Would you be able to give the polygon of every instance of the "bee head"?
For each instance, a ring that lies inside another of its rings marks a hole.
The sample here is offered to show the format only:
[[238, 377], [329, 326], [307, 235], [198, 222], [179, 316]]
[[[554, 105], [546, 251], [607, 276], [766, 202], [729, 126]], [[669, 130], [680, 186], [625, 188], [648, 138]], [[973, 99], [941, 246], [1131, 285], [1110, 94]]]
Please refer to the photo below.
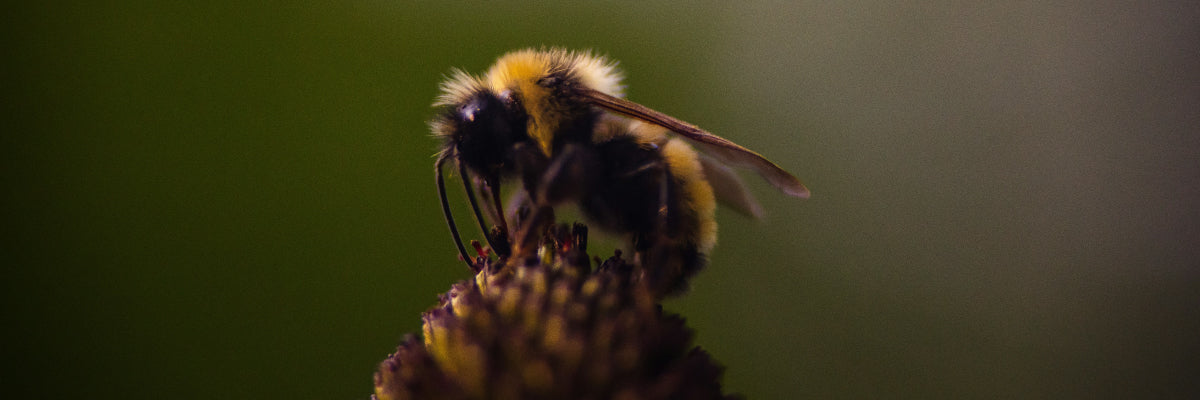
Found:
[[591, 138], [599, 111], [576, 96], [574, 88], [585, 87], [620, 96], [620, 73], [615, 68], [615, 63], [589, 53], [579, 53], [556, 49], [535, 50], [527, 49], [503, 55], [484, 76], [474, 76], [456, 69], [441, 86], [441, 93], [434, 104], [444, 110], [431, 124], [434, 135], [443, 138], [446, 150], [451, 150], [459, 161], [475, 171], [492, 177], [513, 171], [513, 148], [523, 144], [539, 150], [547, 157], [552, 156], [557, 145], [566, 142], [586, 142]]
[[511, 99], [503, 99], [487, 90], [480, 90], [465, 99], [459, 104], [448, 110], [444, 117], [451, 129], [447, 136], [450, 144], [454, 147], [460, 161], [474, 170], [487, 175], [496, 175], [510, 168], [513, 147], [517, 144], [529, 140], [525, 131], [527, 119], [523, 109]]

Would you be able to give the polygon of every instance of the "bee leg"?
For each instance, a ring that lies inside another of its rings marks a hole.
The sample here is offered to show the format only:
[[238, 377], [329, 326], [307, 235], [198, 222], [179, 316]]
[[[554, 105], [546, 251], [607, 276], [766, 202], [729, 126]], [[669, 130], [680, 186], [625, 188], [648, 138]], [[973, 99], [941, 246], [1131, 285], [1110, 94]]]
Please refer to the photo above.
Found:
[[462, 259], [472, 271], [479, 272], [480, 269], [476, 267], [472, 257], [469, 256], [459, 234], [456, 224], [453, 218], [447, 198], [442, 169], [445, 162], [449, 157], [450, 152], [443, 152], [438, 158], [435, 164], [435, 179], [442, 208], [448, 226], [456, 245]]
[[544, 171], [549, 162], [539, 149], [519, 142], [513, 148], [513, 162], [523, 183], [523, 189], [510, 201], [510, 205], [517, 206], [513, 209], [514, 223], [514, 228], [512, 255], [520, 257], [528, 257], [535, 256], [538, 242], [548, 219], [553, 223], [553, 213], [548, 206], [534, 202], [540, 177], [540, 171]]
[[659, 184], [659, 195], [658, 193], [659, 207], [657, 213], [656, 229], [657, 235], [660, 239], [666, 239], [668, 230], [670, 208], [669, 207], [669, 191], [671, 175], [665, 161], [660, 160], [655, 164], [659, 164], [660, 177]]
[[[671, 175], [669, 168], [665, 160], [658, 159], [645, 162], [620, 176], [625, 179], [632, 179], [638, 175], [647, 174], [658, 174], [657, 180], [658, 185], [657, 195], [654, 199], [656, 204], [655, 215], [655, 220], [651, 228], [656, 236], [667, 236], [669, 225], [670, 211], [670, 191], [669, 193]], [[642, 238], [646, 240], [651, 240], [648, 238]], [[657, 149], [656, 145], [653, 149]]]
[[[480, 201], [480, 207], [484, 216], [490, 221], [498, 221], [499, 216], [497, 214], [492, 201], [490, 184], [488, 179], [480, 179], [475, 182], [479, 191]], [[493, 224], [493, 227], [498, 226], [498, 224]]]
[[576, 144], [567, 144], [560, 153], [549, 165], [539, 179], [533, 201], [538, 204], [550, 205], [557, 204], [566, 200], [581, 197], [589, 188], [589, 170], [596, 165], [595, 155]]
[[[524, 192], [532, 197], [537, 193], [542, 171], [546, 171], [550, 162], [540, 149], [524, 143], [519, 143], [513, 146], [513, 163], [523, 184]], [[530, 201], [534, 201], [531, 197]]]
[[493, 208], [498, 220], [501, 232], [507, 234], [509, 230], [508, 224], [505, 215], [504, 209], [500, 199], [501, 193], [499, 179], [489, 179], [488, 184], [493, 204], [492, 208]]
[[671, 214], [670, 199], [670, 172], [664, 160], [659, 160], [654, 163], [657, 168], [653, 169], [660, 174], [657, 195], [658, 207], [655, 213], [655, 220], [653, 231], [646, 234], [641, 238], [646, 241], [640, 245], [644, 254], [642, 258], [643, 273], [652, 289], [661, 296], [675, 291], [683, 277], [683, 264], [679, 256], [676, 242], [669, 231]]
[[481, 197], [481, 207], [488, 220], [495, 222], [487, 232], [489, 237], [489, 245], [493, 245], [493, 249], [499, 256], [506, 256], [510, 253], [507, 248], [509, 243], [508, 238], [511, 231], [507, 221], [506, 211], [501, 199], [501, 182], [498, 176], [492, 175], [475, 181]]
[[[544, 172], [539, 175], [526, 175], [526, 187], [531, 191], [530, 195], [533, 206], [532, 213], [522, 227], [518, 242], [522, 252], [535, 249], [540, 234], [544, 233], [545, 227], [554, 224], [553, 205], [568, 199], [578, 197], [588, 187], [586, 169], [589, 154], [578, 145], [570, 144], [565, 146], [555, 158], [543, 169], [537, 169]], [[531, 155], [524, 157], [528, 159], [526, 166], [545, 160]], [[531, 169], [526, 172], [535, 171]]]
[[463, 164], [459, 163], [459, 170], [463, 183], [466, 195], [473, 212], [473, 216], [481, 230], [490, 248], [494, 249], [496, 248], [489, 234], [490, 231], [487, 226], [486, 222], [481, 213], [475, 194], [475, 189], [478, 185], [478, 181], [470, 174]]

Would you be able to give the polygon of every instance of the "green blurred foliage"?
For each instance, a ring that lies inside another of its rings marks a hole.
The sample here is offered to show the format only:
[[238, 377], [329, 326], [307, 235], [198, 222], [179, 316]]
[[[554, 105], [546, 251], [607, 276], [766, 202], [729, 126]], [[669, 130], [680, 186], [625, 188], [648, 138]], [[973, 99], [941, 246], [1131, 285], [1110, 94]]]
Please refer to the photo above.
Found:
[[425, 128], [439, 80], [452, 66], [479, 73], [506, 50], [543, 45], [594, 49], [621, 61], [632, 98], [758, 150], [806, 180], [815, 195], [809, 202], [783, 198], [753, 178], [751, 184], [771, 215], [761, 224], [723, 212], [721, 244], [689, 295], [667, 305], [689, 319], [702, 345], [728, 366], [727, 387], [755, 398], [855, 397], [956, 398], [1185, 396], [1198, 390], [1190, 375], [1200, 351], [1200, 255], [1199, 92], [1194, 4], [981, 5], [939, 1], [897, 5], [778, 3], [633, 4], [601, 2], [560, 7], [549, 3], [415, 3], [372, 1], [340, 4], [309, 2], [158, 4], [115, 3], [17, 7], [5, 14], [3, 170], [6, 274], [2, 282], [8, 391], [30, 397], [135, 398], [365, 398], [371, 391], [371, 371], [405, 333], [419, 331], [419, 314], [456, 280], [465, 278], [438, 211], [430, 169], [436, 145]]

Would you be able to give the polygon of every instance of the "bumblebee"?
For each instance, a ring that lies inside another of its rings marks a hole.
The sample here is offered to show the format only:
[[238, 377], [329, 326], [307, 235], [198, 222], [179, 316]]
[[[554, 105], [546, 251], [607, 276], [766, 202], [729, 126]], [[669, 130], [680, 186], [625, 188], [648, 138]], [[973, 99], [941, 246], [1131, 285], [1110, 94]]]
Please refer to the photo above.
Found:
[[[643, 266], [639, 276], [662, 296], [684, 289], [688, 278], [702, 268], [718, 237], [714, 213], [718, 199], [751, 216], [760, 216], [761, 209], [729, 166], [745, 167], [755, 171], [784, 194], [806, 199], [810, 192], [797, 178], [757, 153], [680, 120], [623, 98], [621, 76], [614, 62], [590, 53], [551, 49], [527, 49], [504, 54], [482, 77], [455, 70], [443, 85], [434, 106], [442, 110], [430, 124], [433, 134], [443, 142], [435, 164], [435, 176], [442, 208], [461, 256], [472, 266], [447, 202], [443, 174], [444, 164], [452, 159], [461, 175], [470, 205], [493, 250], [502, 256], [533, 257], [538, 230], [552, 223], [555, 206], [576, 204], [593, 226], [628, 237], [635, 251], [635, 264]], [[521, 183], [514, 202], [530, 212], [519, 220], [501, 204], [501, 185], [515, 181]], [[482, 192], [483, 206], [496, 227], [489, 230], [474, 192]], [[704, 151], [698, 154], [689, 143]], [[509, 217], [515, 220], [510, 231]]]

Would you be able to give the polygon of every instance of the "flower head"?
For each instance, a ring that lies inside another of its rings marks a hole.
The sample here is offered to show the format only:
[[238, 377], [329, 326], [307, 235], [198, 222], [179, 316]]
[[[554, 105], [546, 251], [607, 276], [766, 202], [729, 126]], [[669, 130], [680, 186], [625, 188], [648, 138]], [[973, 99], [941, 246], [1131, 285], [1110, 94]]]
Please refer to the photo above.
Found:
[[693, 333], [678, 315], [664, 312], [649, 288], [631, 277], [633, 268], [617, 254], [592, 269], [585, 255], [586, 230], [577, 225], [575, 229], [555, 228], [543, 241], [544, 256], [523, 265], [510, 265], [507, 260], [483, 260], [475, 280], [458, 282], [440, 298], [439, 304], [423, 314], [423, 341], [409, 335], [382, 364], [375, 376], [375, 392], [378, 399], [593, 399], [725, 399], [719, 384], [723, 368], [692, 343]]

